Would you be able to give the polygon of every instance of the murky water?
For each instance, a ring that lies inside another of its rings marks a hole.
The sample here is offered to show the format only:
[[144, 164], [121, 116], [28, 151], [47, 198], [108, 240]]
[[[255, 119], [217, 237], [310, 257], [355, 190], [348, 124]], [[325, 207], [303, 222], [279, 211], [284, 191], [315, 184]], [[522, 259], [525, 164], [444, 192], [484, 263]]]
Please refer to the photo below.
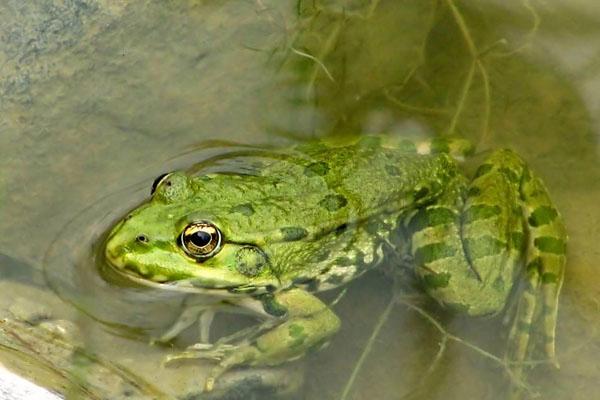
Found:
[[[600, 276], [596, 271], [600, 217], [599, 119], [600, 111], [600, 7], [593, 1], [489, 1], [357, 0], [104, 1], [8, 0], [0, 4], [0, 315], [14, 317], [16, 301], [43, 306], [52, 319], [68, 321], [84, 333], [83, 349], [128, 371], [129, 386], [148, 389], [138, 398], [192, 398], [200, 392], [206, 365], [189, 363], [178, 368], [160, 368], [160, 363], [169, 348], [146, 344], [173, 321], [184, 299], [180, 296], [108, 284], [97, 272], [94, 251], [106, 230], [113, 222], [146, 197], [153, 179], [161, 173], [215, 156], [221, 150], [200, 148], [198, 144], [215, 139], [256, 145], [283, 146], [325, 136], [372, 133], [425, 136], [459, 134], [472, 140], [481, 152], [507, 146], [519, 152], [544, 179], [567, 223], [570, 238], [567, 272], [560, 305], [557, 349], [561, 369], [539, 364], [529, 374], [530, 397], [537, 392], [545, 399], [593, 399], [599, 377]], [[300, 396], [309, 399], [418, 399], [504, 399], [506, 379], [502, 362], [473, 349], [470, 344], [502, 358], [506, 332], [499, 319], [470, 319], [428, 307], [447, 335], [408, 304], [389, 305], [393, 287], [384, 274], [375, 271], [351, 283], [335, 309], [344, 325], [327, 350], [308, 356]], [[75, 389], [66, 363], [58, 371], [31, 373], [36, 357], [23, 361], [2, 341], [0, 361], [74, 397], [94, 397]], [[217, 328], [237, 323], [235, 317], [225, 316]], [[120, 369], [107, 368], [101, 373], [123, 376]], [[442, 342], [445, 351], [431, 369]], [[376, 329], [368, 354], [363, 352]], [[279, 372], [265, 371], [281, 382]]]

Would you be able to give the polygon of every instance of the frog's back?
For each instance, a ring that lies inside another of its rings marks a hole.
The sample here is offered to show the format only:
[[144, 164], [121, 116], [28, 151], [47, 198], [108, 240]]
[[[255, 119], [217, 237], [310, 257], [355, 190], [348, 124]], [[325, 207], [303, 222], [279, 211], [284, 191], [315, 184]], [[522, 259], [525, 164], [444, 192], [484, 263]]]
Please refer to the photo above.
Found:
[[322, 179], [328, 188], [338, 196], [345, 199], [358, 216], [364, 219], [371, 215], [383, 212], [393, 212], [417, 201], [422, 197], [434, 197], [440, 192], [447, 181], [457, 174], [457, 165], [447, 153], [431, 154], [419, 154], [414, 146], [392, 147], [383, 145], [378, 137], [367, 137], [350, 145], [338, 146], [331, 146], [321, 143], [316, 143], [299, 147], [298, 150], [307, 156], [302, 173], [306, 176]]

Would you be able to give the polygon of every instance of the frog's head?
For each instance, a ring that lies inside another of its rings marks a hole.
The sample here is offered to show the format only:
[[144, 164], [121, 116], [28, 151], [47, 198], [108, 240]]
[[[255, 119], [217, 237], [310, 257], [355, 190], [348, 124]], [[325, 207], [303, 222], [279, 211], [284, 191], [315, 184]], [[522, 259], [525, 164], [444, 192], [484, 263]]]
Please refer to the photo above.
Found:
[[182, 172], [161, 175], [152, 185], [152, 199], [132, 211], [111, 230], [105, 244], [105, 259], [117, 270], [138, 282], [181, 290], [218, 292], [225, 295], [256, 293], [275, 290], [279, 282], [272, 272], [269, 259], [259, 246], [240, 239], [233, 234], [235, 230], [226, 218], [219, 217], [215, 211], [228, 206], [228, 199], [232, 196], [224, 186], [217, 197], [208, 193], [203, 196], [199, 184]]

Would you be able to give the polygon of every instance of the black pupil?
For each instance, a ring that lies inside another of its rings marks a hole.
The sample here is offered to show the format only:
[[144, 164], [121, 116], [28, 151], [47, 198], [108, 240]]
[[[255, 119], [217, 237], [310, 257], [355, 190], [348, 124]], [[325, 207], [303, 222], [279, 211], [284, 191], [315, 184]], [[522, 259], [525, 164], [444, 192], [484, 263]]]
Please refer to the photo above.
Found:
[[211, 242], [211, 238], [212, 238], [211, 234], [204, 231], [195, 231], [189, 238], [190, 242], [196, 246], [201, 248], [207, 245]]

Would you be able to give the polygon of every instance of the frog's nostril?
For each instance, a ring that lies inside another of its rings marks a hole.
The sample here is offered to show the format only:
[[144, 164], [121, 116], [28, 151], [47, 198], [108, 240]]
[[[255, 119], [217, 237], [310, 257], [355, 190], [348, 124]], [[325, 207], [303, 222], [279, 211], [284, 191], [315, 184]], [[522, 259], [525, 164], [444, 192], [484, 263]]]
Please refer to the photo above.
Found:
[[142, 243], [147, 243], [149, 242], [149, 238], [145, 235], [143, 234], [141, 234], [136, 237], [136, 241]]

